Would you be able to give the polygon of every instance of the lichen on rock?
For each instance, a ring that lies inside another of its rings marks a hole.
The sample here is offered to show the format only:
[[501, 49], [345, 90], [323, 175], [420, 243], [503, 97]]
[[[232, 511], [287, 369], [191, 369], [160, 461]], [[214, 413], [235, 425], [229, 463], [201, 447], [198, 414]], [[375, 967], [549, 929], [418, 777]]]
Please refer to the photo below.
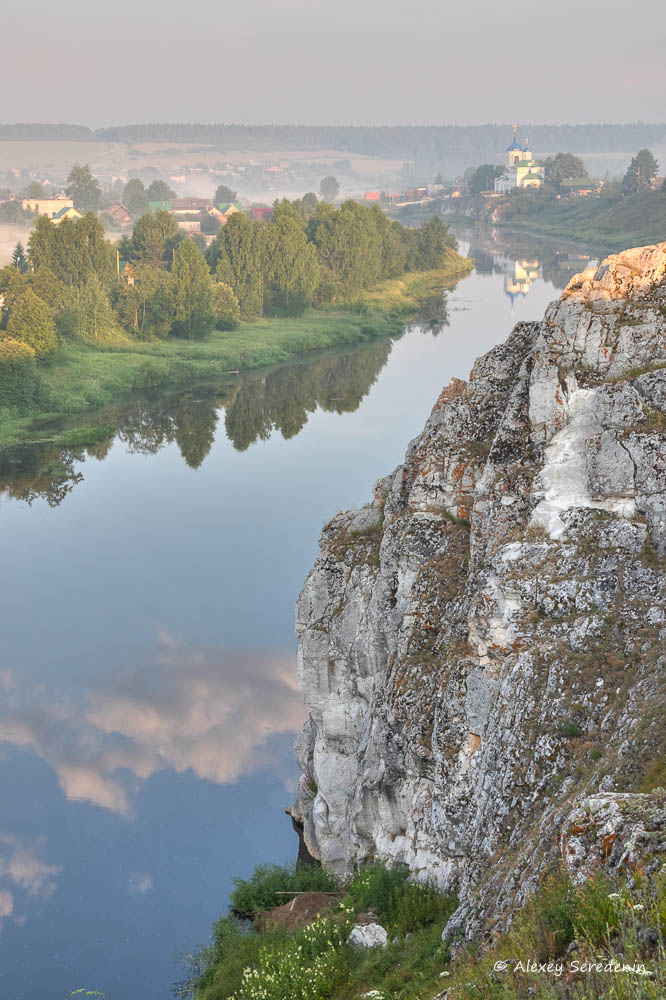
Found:
[[311, 854], [342, 873], [375, 858], [408, 866], [413, 875], [457, 892], [461, 904], [450, 925], [469, 935], [503, 928], [558, 854], [560, 837], [574, 808], [610, 808], [608, 796], [649, 790], [660, 775], [656, 762], [663, 749], [666, 610], [666, 244], [617, 254], [575, 278], [539, 323], [518, 323], [507, 341], [476, 361], [468, 383], [454, 380], [436, 402], [423, 433], [410, 444], [403, 464], [376, 485], [374, 499], [366, 508], [337, 516], [323, 531], [319, 556], [298, 600], [299, 682], [310, 718], [296, 748], [304, 774], [293, 809]]

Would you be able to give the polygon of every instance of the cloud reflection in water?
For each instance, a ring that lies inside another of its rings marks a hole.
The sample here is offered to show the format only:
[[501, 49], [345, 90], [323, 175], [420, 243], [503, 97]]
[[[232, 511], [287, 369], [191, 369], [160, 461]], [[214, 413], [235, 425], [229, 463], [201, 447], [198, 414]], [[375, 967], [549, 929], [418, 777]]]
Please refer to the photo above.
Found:
[[153, 660], [138, 670], [123, 674], [106, 686], [90, 693], [82, 704], [74, 705], [71, 698], [55, 698], [51, 692], [22, 691], [16, 684], [5, 688], [7, 711], [0, 719], [0, 740], [18, 747], [31, 748], [55, 770], [59, 785], [69, 800], [86, 801], [123, 815], [130, 815], [132, 801], [141, 783], [159, 770], [192, 771], [197, 777], [221, 784], [232, 783], [260, 766], [279, 766], [266, 753], [267, 740], [273, 735], [297, 732], [306, 714], [296, 687], [294, 655], [283, 651], [247, 650], [237, 652], [183, 645], [167, 633], [161, 633]]

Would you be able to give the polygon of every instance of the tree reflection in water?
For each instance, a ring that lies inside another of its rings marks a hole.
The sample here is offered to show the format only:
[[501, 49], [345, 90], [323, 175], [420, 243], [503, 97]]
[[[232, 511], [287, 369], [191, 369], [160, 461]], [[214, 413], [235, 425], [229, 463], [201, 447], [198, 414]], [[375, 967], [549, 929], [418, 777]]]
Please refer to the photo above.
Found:
[[[278, 430], [286, 440], [298, 435], [317, 408], [340, 414], [356, 410], [388, 360], [393, 342], [391, 338], [380, 338], [343, 351], [320, 352], [314, 357], [264, 372], [254, 372], [181, 391], [153, 391], [139, 399], [108, 407], [93, 416], [86, 414], [85, 424], [115, 428], [94, 445], [73, 449], [49, 442], [0, 451], [0, 495], [30, 503], [40, 498], [55, 508], [84, 478], [83, 467], [87, 458], [104, 459], [117, 439], [132, 453], [152, 454], [175, 442], [188, 466], [197, 470], [209, 453], [216, 436], [219, 410], [225, 408], [225, 432], [236, 450], [243, 451]], [[419, 322], [436, 334], [448, 321], [445, 298], [427, 303]]]

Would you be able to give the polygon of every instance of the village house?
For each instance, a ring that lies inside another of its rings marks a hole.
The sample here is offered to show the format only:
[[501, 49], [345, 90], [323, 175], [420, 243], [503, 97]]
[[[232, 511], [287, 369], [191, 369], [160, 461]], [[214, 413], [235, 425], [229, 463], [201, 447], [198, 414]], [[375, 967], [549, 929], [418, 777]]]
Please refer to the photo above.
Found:
[[117, 225], [121, 227], [130, 227], [133, 222], [133, 217], [129, 211], [121, 203], [114, 203], [105, 210], [105, 214]]
[[176, 222], [179, 228], [184, 232], [190, 234], [201, 233], [201, 223], [199, 219], [185, 218], [176, 218]]
[[237, 202], [218, 203], [217, 208], [222, 215], [227, 219], [233, 214], [237, 212], [242, 212], [243, 208], [241, 204]]
[[74, 208], [74, 203], [72, 199], [61, 194], [54, 198], [26, 198], [22, 200], [22, 206], [25, 211], [31, 212], [46, 216], [52, 220], [58, 222], [65, 218], [80, 218], [81, 216]]
[[55, 215], [51, 217], [51, 221], [56, 225], [66, 219], [74, 220], [81, 219], [82, 215], [72, 206], [67, 206], [61, 208]]
[[598, 183], [591, 178], [579, 179], [574, 178], [572, 179], [565, 179], [560, 182], [560, 186], [563, 193], [565, 193], [574, 198], [587, 197], [594, 193], [598, 190]]
[[494, 190], [496, 194], [503, 194], [518, 189], [543, 187], [545, 174], [545, 168], [535, 162], [532, 152], [528, 147], [528, 140], [524, 139], [522, 147], [517, 139], [517, 126], [514, 125], [513, 143], [506, 149], [504, 174], [494, 180]]
[[209, 199], [191, 197], [187, 198], [173, 199], [168, 210], [177, 220], [177, 216], [189, 216], [197, 213], [210, 207], [210, 203]]
[[137, 275], [133, 264], [129, 261], [120, 259], [118, 251], [116, 254], [117, 270], [118, 279], [130, 287], [134, 285], [137, 279]]
[[253, 219], [263, 222], [268, 222], [272, 218], [273, 212], [272, 206], [260, 205], [251, 207], [250, 211]]

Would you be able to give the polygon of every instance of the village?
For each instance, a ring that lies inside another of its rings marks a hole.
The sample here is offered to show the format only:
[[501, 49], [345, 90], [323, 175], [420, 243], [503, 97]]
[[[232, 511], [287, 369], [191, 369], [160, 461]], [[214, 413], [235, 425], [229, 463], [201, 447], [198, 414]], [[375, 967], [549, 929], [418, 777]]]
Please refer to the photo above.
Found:
[[[271, 219], [276, 198], [299, 197], [309, 190], [330, 201], [354, 200], [377, 207], [410, 226], [433, 214], [466, 214], [481, 218], [494, 211], [495, 202], [504, 209], [511, 200], [527, 191], [552, 203], [627, 193], [616, 178], [590, 176], [582, 159], [570, 152], [535, 156], [526, 136], [520, 136], [516, 124], [506, 149], [495, 156], [495, 162], [468, 167], [459, 177], [445, 178], [440, 171], [432, 182], [400, 184], [364, 190], [361, 165], [366, 172], [370, 163], [346, 160], [235, 159], [212, 164], [185, 162], [159, 168], [148, 164], [116, 174], [93, 165], [92, 169], [75, 165], [67, 175], [62, 169], [45, 175], [37, 169], [10, 169], [0, 174], [0, 222], [23, 226], [23, 240], [37, 216], [46, 216], [55, 225], [82, 217], [87, 211], [94, 211], [110, 236], [129, 236], [138, 217], [146, 213], [168, 212], [180, 229], [205, 249], [233, 214], [240, 212], [261, 223]], [[82, 199], [70, 182], [75, 171], [85, 171], [94, 191], [93, 200]], [[418, 171], [415, 164], [384, 163], [384, 179], [413, 176]], [[656, 160], [647, 185], [652, 191], [661, 188], [665, 179], [656, 175]], [[4, 251], [14, 244], [8, 238]]]

